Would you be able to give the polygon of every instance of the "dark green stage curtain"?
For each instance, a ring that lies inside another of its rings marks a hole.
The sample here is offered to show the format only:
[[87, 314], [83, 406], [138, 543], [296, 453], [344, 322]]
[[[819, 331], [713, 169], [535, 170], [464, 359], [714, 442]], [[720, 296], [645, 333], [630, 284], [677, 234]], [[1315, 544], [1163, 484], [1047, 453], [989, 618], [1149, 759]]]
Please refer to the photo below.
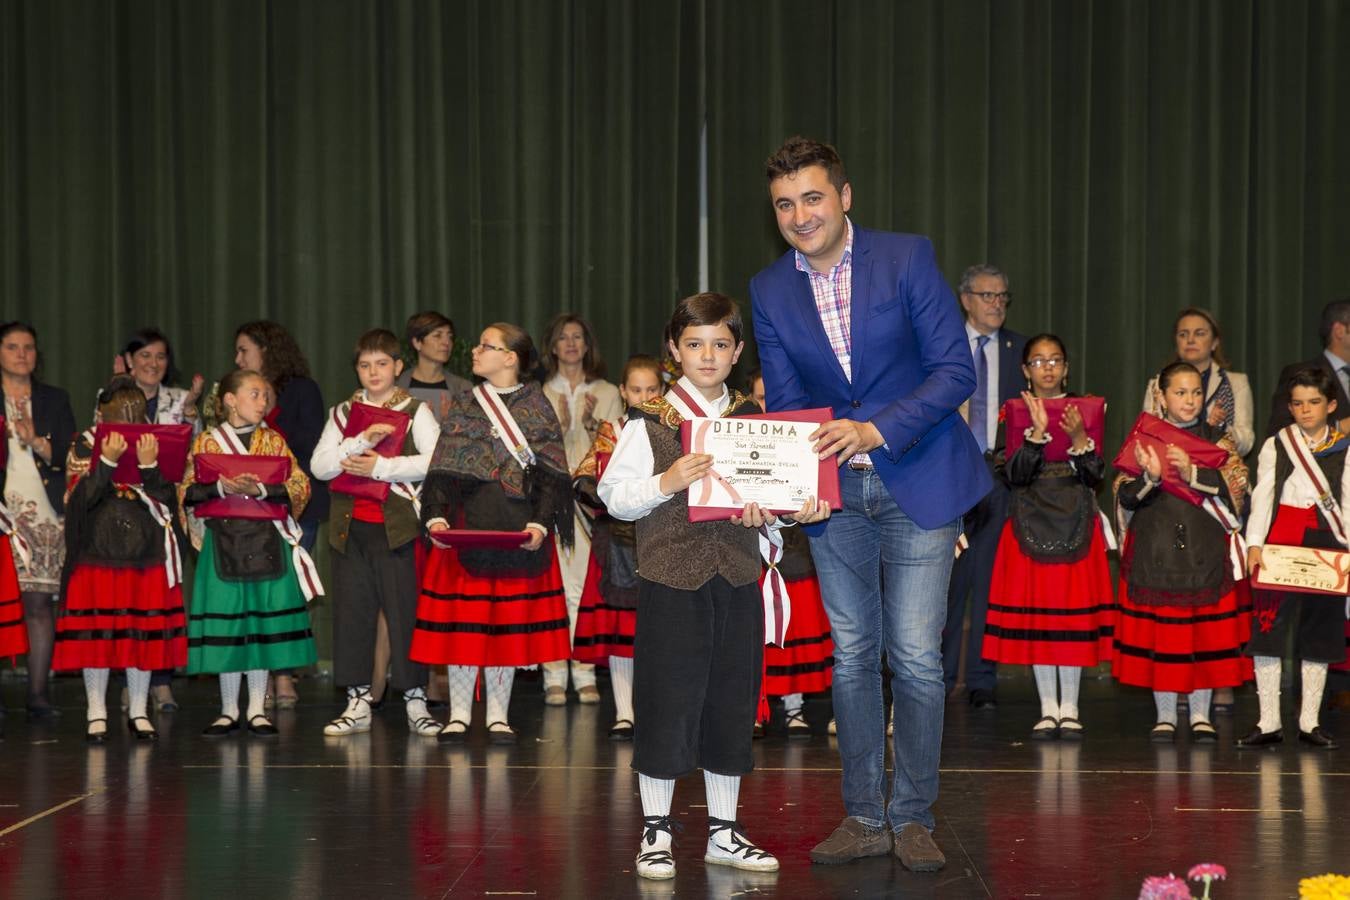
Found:
[[1350, 5], [1337, 2], [1141, 2], [922, 0], [791, 3], [754, 1], [708, 5], [708, 84], [712, 285], [746, 298], [748, 277], [785, 250], [767, 202], [762, 162], [786, 136], [799, 132], [836, 143], [853, 184], [853, 220], [863, 226], [928, 234], [953, 289], [963, 267], [988, 260], [1009, 272], [1016, 297], [1008, 325], [1025, 333], [1056, 331], [1070, 344], [1073, 389], [1105, 395], [1113, 402], [1108, 441], [1112, 452], [1138, 410], [1146, 379], [1172, 355], [1171, 328], [1176, 311], [1192, 304], [1217, 314], [1234, 368], [1252, 376], [1260, 432], [1280, 365], [1317, 352], [1316, 317], [1324, 302], [1350, 293], [1343, 220], [1350, 203], [1345, 148], [1350, 145]]
[[252, 317], [276, 318], [296, 333], [330, 402], [354, 388], [349, 349], [363, 329], [385, 325], [400, 334], [410, 312], [429, 307], [449, 313], [465, 338], [496, 319], [517, 322], [537, 337], [554, 312], [571, 308], [593, 319], [602, 351], [618, 365], [631, 349], [655, 350], [674, 299], [695, 289], [697, 279], [699, 6], [694, 2], [440, 2], [325, 0], [199, 2], [6, 2], [0, 5], [0, 294], [4, 316], [35, 321], [48, 380], [87, 397], [107, 375], [113, 354], [131, 328], [156, 323], [173, 338], [182, 368], [215, 378], [231, 367], [233, 328]]

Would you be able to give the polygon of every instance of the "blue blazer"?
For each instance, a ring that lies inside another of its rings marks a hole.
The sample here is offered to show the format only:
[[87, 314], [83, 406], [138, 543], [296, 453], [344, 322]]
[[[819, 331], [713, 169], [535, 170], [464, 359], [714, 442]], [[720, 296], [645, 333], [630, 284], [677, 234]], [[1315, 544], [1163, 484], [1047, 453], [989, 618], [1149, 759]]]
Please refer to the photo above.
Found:
[[807, 275], [797, 270], [792, 250], [753, 277], [750, 284], [755, 337], [763, 371], [767, 405], [774, 411], [830, 406], [835, 417], [873, 422], [887, 444], [870, 453], [878, 474], [901, 510], [924, 529], [938, 528], [965, 513], [989, 491], [993, 482], [974, 438], [957, 410], [975, 389], [974, 367], [959, 306], [937, 267], [931, 241], [921, 236], [864, 230], [855, 226], [853, 240], [851, 318], [853, 382], [847, 380], [820, 322]]

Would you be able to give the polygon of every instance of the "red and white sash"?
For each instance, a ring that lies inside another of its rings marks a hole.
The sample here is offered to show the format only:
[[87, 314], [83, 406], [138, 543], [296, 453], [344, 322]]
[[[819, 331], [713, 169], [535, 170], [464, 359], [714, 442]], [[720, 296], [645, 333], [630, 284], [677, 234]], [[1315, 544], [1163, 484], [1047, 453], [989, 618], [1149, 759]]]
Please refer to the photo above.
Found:
[[1247, 546], [1241, 528], [1241, 519], [1232, 510], [1217, 497], [1209, 496], [1201, 504], [1201, 508], [1223, 527], [1228, 537], [1230, 565], [1234, 581], [1240, 581], [1247, 577], [1246, 566]]
[[1333, 493], [1321, 468], [1316, 462], [1301, 434], [1297, 425], [1289, 425], [1278, 433], [1280, 441], [1296, 468], [1301, 471], [1311, 482], [1317, 495], [1317, 506], [1327, 520], [1333, 535], [1341, 546], [1347, 546], [1347, 537], [1342, 512], [1338, 500]]
[[[761, 556], [767, 565], [762, 589], [765, 629], [765, 643], [783, 647], [791, 615], [790, 599], [785, 580], [777, 568], [783, 557], [783, 540], [779, 530], [766, 525], [759, 529], [758, 540]], [[680, 381], [676, 381], [670, 387], [664, 399], [685, 419], [706, 418], [719, 418], [718, 414], [704, 406], [694, 393], [687, 390]], [[710, 476], [721, 481], [721, 476], [711, 471]]]
[[536, 458], [523, 433], [508, 409], [496, 392], [491, 389], [485, 381], [473, 389], [474, 397], [486, 415], [494, 433], [524, 470], [535, 464]]
[[[416, 516], [420, 519], [421, 514], [420, 493], [421, 484], [404, 481], [390, 482], [390, 490], [412, 503]], [[348, 420], [349, 404], [345, 403], [333, 406], [332, 415], [340, 434], [345, 434]], [[410, 423], [409, 430], [413, 427]]]
[[[292, 559], [299, 583], [306, 600], [311, 600], [315, 597], [324, 595], [324, 589], [318, 575], [317, 568], [309, 554], [300, 543], [303, 531], [288, 511], [285, 520], [271, 520], [285, 541], [292, 548]], [[223, 423], [210, 431], [223, 453], [237, 455], [249, 455], [249, 450], [227, 424]], [[260, 430], [268, 427], [265, 422], [257, 425]]]

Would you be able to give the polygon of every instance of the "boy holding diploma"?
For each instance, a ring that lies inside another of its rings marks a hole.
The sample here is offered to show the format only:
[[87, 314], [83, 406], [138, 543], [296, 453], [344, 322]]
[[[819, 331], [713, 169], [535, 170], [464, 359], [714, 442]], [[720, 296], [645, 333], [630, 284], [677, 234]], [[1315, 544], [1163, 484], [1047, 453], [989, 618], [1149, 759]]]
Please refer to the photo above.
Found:
[[[667, 330], [670, 351], [684, 373], [667, 394], [634, 408], [597, 490], [611, 516], [636, 523], [639, 599], [634, 651], [635, 767], [638, 772], [645, 821], [635, 868], [640, 877], [665, 880], [674, 876], [672, 801], [676, 778], [703, 768], [709, 818], [705, 862], [756, 871], [777, 871], [779, 862], [747, 837], [736, 819], [740, 777], [752, 768], [751, 734], [759, 698], [764, 638], [764, 613], [757, 581], [760, 571], [759, 529], [782, 527], [779, 519], [750, 503], [730, 521], [690, 523], [687, 490], [712, 470], [712, 455], [682, 453], [678, 426], [687, 418], [755, 414], [760, 408], [724, 383], [743, 349], [742, 322], [736, 303], [724, 294], [702, 293], [680, 300]], [[829, 517], [829, 506], [810, 498], [801, 511], [785, 518], [808, 524]]]
[[[1246, 533], [1249, 573], [1254, 575], [1262, 563], [1262, 546], [1276, 544], [1343, 551], [1347, 548], [1344, 516], [1350, 496], [1350, 474], [1345, 463], [1350, 441], [1335, 428], [1332, 414], [1338, 411], [1330, 373], [1311, 367], [1297, 372], [1290, 382], [1289, 410], [1294, 422], [1266, 440], [1259, 454], [1258, 471]], [[1293, 631], [1293, 654], [1301, 661], [1302, 701], [1299, 723], [1299, 741], [1317, 748], [1334, 749], [1337, 743], [1319, 726], [1319, 713], [1329, 665], [1345, 661], [1345, 603], [1341, 598], [1269, 590], [1254, 586], [1255, 606], [1251, 639], [1245, 651], [1253, 657], [1261, 720], [1236, 743], [1246, 747], [1279, 744], [1283, 739], [1279, 701], [1282, 658], [1289, 633]]]

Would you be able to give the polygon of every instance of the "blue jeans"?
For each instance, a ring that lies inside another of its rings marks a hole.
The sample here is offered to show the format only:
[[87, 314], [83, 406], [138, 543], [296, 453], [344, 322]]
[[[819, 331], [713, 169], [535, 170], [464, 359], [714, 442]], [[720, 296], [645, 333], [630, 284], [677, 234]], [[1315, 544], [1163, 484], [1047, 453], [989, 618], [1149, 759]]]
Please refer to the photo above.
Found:
[[[935, 825], [931, 807], [937, 798], [944, 706], [941, 636], [946, 614], [946, 598], [960, 520], [927, 531], [901, 511], [875, 472], [841, 469], [842, 510], [834, 515], [820, 536], [811, 538], [811, 548], [834, 641], [833, 700], [843, 772], [842, 792], [847, 815], [875, 827], [889, 822], [895, 831], [912, 821], [931, 829]], [[884, 648], [893, 674], [895, 771], [889, 807], [884, 799], [885, 723], [881, 677], [881, 652]]]

